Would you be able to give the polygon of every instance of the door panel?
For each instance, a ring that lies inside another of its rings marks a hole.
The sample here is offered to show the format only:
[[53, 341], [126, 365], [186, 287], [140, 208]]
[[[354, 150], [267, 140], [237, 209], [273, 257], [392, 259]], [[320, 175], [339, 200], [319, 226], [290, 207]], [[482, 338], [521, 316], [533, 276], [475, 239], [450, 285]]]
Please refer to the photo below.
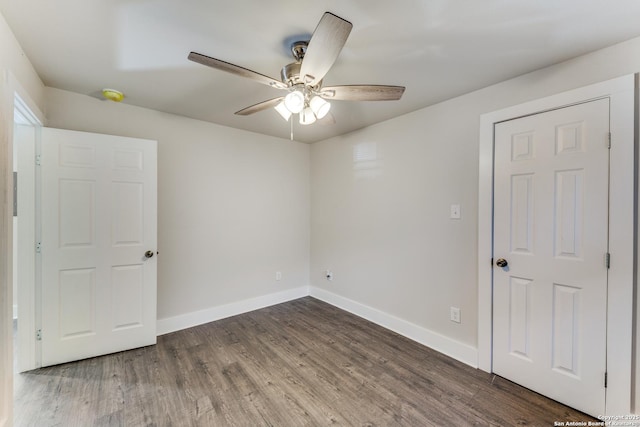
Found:
[[58, 303], [59, 305], [58, 312], [66, 314], [60, 318], [60, 338], [64, 340], [89, 335], [95, 335], [96, 331], [95, 322], [96, 268], [90, 268], [86, 269], [60, 270], [58, 278], [59, 294]]
[[95, 247], [95, 200], [96, 182], [87, 180], [60, 179], [58, 188], [59, 190], [58, 207], [60, 212], [58, 225], [59, 231], [59, 243], [61, 248], [83, 247]]
[[494, 244], [494, 258], [506, 258], [508, 266], [494, 268], [493, 364], [494, 372], [545, 395], [593, 415], [604, 414], [605, 405], [607, 268], [604, 260], [608, 249], [609, 103], [607, 98], [501, 123], [495, 125]]
[[143, 230], [144, 220], [143, 198], [144, 194], [142, 183], [113, 182], [112, 187], [112, 243], [114, 247], [118, 247], [142, 244], [144, 236]]
[[156, 142], [152, 141], [45, 128], [42, 132], [42, 233], [41, 248], [42, 270], [42, 365], [46, 366], [152, 344], [156, 342], [156, 257], [146, 258], [144, 252], [150, 250], [155, 253], [157, 238]]
[[582, 239], [583, 238], [584, 214], [583, 198], [584, 192], [584, 169], [579, 170], [556, 171], [555, 184], [555, 204], [554, 251], [556, 257], [567, 257], [581, 260], [583, 252]]
[[531, 346], [530, 338], [531, 326], [530, 289], [532, 280], [514, 277], [510, 277], [509, 302], [509, 350], [512, 355], [531, 360], [530, 350]]
[[510, 222], [511, 224], [511, 241], [510, 247], [512, 252], [518, 252], [524, 254], [533, 254], [533, 195], [534, 175], [530, 174], [524, 174], [511, 176], [512, 183], [511, 184], [512, 194]]
[[113, 321], [112, 326], [113, 330], [143, 326], [144, 303], [144, 278], [143, 267], [140, 265], [132, 265], [128, 266], [112, 266], [111, 283], [113, 293], [112, 304], [112, 317]]

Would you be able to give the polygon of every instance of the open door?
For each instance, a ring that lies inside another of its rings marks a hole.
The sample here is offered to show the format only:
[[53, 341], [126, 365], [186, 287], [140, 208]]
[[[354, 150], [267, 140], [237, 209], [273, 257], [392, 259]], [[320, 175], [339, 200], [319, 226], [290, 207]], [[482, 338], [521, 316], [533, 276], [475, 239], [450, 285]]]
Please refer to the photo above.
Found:
[[36, 248], [41, 264], [42, 325], [41, 329], [42, 367], [154, 344], [156, 340], [157, 220], [157, 142], [153, 141], [47, 128], [42, 128], [42, 152], [38, 161], [42, 177], [41, 218], [41, 235]]

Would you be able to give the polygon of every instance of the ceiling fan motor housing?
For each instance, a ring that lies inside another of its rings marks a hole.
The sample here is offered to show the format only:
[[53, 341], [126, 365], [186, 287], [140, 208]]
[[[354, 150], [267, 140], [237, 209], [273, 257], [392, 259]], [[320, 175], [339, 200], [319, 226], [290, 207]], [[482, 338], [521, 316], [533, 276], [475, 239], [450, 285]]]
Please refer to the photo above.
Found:
[[300, 77], [301, 62], [295, 62], [286, 65], [282, 68], [281, 73], [281, 77], [282, 81], [290, 87], [299, 84], [303, 83]]
[[298, 62], [302, 62], [303, 59], [306, 53], [308, 44], [308, 41], [296, 41], [291, 44], [291, 51], [293, 56], [297, 63]]

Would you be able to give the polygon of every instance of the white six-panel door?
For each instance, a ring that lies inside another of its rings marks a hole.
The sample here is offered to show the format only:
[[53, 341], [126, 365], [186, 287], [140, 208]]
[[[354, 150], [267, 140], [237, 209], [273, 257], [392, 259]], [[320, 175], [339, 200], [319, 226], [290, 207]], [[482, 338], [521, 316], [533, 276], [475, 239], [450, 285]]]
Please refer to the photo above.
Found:
[[41, 164], [42, 188], [40, 256], [42, 269], [42, 366], [46, 366], [153, 344], [156, 340], [156, 323], [157, 171], [157, 144], [153, 141], [47, 128], [43, 128]]
[[495, 126], [494, 261], [505, 259], [507, 267], [494, 266], [493, 369], [496, 373], [561, 402], [595, 416], [605, 413], [605, 398], [607, 291], [607, 270], [605, 259], [608, 250], [609, 100], [603, 99], [501, 123]]

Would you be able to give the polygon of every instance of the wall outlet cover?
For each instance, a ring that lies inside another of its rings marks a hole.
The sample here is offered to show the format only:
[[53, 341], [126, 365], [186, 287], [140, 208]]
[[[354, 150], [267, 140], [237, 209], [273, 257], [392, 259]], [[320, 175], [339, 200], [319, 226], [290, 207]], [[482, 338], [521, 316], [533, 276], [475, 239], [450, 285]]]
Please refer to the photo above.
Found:
[[452, 204], [450, 207], [450, 218], [453, 219], [461, 219], [461, 208], [459, 204]]
[[457, 323], [461, 323], [461, 315], [460, 308], [456, 307], [450, 307], [450, 320], [453, 322]]

